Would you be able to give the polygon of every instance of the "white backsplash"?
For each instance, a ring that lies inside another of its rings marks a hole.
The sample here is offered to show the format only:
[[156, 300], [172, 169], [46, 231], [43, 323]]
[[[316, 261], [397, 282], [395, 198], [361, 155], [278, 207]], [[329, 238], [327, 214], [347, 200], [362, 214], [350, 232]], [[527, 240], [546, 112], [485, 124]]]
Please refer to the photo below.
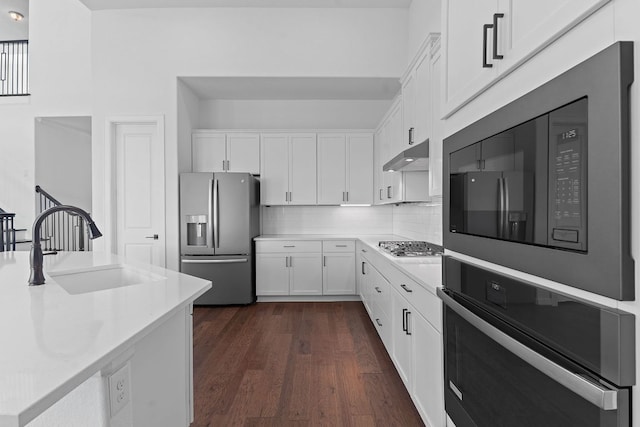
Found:
[[262, 208], [262, 234], [393, 234], [393, 208], [389, 206], [355, 207], [327, 206], [273, 206]]
[[349, 207], [329, 206], [274, 206], [262, 208], [262, 234], [394, 234], [416, 240], [423, 240], [442, 245], [442, 206], [438, 204], [405, 204], [397, 206]]
[[438, 204], [403, 204], [393, 207], [393, 233], [411, 239], [428, 241], [442, 246], [442, 206], [439, 202]]

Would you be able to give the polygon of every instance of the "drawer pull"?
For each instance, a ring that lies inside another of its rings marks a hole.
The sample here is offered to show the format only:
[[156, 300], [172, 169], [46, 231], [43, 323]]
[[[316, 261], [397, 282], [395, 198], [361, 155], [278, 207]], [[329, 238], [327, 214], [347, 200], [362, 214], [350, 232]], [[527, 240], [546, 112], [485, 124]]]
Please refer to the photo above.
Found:
[[337, 247], [345, 248], [348, 246], [346, 245], [334, 245]]
[[288, 248], [292, 248], [296, 246], [294, 245], [284, 245], [283, 247]]
[[409, 288], [408, 288], [406, 284], [402, 284], [400, 286], [407, 292], [409, 293], [414, 292]]

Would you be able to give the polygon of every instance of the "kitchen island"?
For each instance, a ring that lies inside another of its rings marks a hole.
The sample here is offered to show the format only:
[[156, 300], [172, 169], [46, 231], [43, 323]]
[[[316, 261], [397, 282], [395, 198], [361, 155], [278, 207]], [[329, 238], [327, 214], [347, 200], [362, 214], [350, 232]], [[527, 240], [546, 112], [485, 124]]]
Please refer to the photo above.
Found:
[[211, 287], [211, 282], [153, 266], [130, 263], [116, 256], [97, 252], [62, 252], [44, 257], [45, 285], [28, 287], [29, 267], [29, 252], [2, 252], [0, 256], [0, 395], [0, 427], [65, 425], [70, 426], [188, 426], [192, 416], [192, 301]]

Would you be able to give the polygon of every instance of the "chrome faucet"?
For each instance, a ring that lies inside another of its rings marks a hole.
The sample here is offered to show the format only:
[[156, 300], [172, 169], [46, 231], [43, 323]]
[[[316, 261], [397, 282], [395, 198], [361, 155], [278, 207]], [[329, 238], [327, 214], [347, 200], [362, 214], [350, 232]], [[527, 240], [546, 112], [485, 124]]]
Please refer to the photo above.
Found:
[[83, 217], [87, 222], [89, 229], [89, 238], [93, 239], [103, 236], [88, 213], [82, 209], [74, 206], [66, 205], [58, 205], [47, 209], [38, 215], [34, 222], [32, 230], [32, 245], [30, 255], [30, 268], [31, 272], [29, 280], [29, 285], [41, 285], [45, 283], [43, 271], [43, 255], [41, 245], [41, 226], [46, 217], [56, 212], [63, 211], [74, 213]]

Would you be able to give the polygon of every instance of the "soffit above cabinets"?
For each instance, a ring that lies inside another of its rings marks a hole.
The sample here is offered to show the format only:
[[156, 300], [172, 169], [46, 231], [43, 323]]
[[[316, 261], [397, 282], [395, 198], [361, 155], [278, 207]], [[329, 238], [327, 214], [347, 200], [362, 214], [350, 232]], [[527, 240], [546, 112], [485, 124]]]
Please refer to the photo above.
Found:
[[123, 9], [146, 8], [174, 8], [197, 7], [254, 7], [267, 8], [271, 7], [280, 8], [397, 8], [408, 9], [412, 0], [79, 0], [92, 10]]
[[200, 99], [253, 100], [392, 100], [401, 88], [398, 78], [325, 78], [302, 77], [179, 77]]

